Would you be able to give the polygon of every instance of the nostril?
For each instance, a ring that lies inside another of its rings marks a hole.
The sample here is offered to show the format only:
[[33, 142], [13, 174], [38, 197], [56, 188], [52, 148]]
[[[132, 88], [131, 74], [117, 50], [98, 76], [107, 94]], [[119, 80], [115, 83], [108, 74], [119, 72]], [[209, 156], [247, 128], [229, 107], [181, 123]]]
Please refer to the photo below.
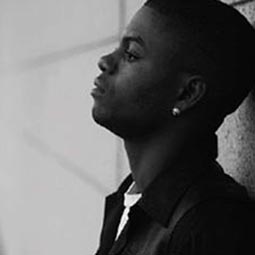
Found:
[[99, 68], [102, 72], [107, 71], [107, 65], [106, 61], [103, 57], [101, 58], [100, 59], [98, 63], [98, 66]]
[[98, 63], [98, 66], [102, 72], [106, 72], [110, 74], [113, 74], [116, 70], [116, 60], [113, 56], [113, 54], [111, 54], [101, 57]]

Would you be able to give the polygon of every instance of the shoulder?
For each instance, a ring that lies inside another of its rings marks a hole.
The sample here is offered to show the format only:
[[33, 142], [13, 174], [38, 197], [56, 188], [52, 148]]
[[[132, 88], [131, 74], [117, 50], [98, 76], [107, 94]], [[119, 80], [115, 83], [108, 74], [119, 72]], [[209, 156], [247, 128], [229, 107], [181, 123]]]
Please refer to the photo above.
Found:
[[[209, 200], [200, 204], [189, 211], [179, 222], [174, 231], [172, 241], [173, 246], [172, 249], [179, 252], [176, 254], [221, 254], [228, 255], [244, 254], [252, 249], [254, 250], [254, 233], [253, 235], [255, 225], [254, 210], [249, 204], [230, 201], [226, 200], [217, 199], [215, 200]], [[189, 250], [189, 253], [187, 253], [185, 250]]]
[[252, 233], [255, 228], [255, 208], [254, 203], [248, 196], [245, 189], [231, 178], [223, 173], [215, 175], [208, 176], [194, 184], [184, 197], [178, 206], [186, 207], [174, 229], [171, 240], [171, 248], [174, 254], [221, 254], [228, 255], [244, 254], [254, 247], [253, 242], [254, 237]]

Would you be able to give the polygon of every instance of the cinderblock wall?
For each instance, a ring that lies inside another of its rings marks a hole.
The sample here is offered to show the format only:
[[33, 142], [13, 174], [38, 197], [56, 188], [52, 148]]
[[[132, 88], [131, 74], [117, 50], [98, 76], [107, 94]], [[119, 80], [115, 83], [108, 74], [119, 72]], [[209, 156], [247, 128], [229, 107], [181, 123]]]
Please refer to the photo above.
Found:
[[[223, 124], [218, 131], [219, 143], [219, 161], [223, 166], [226, 171], [238, 181], [246, 186], [251, 195], [255, 198], [255, 82], [254, 84], [254, 89], [239, 108], [236, 112], [226, 118]], [[255, 26], [255, 0], [224, 0], [223, 2], [233, 5], [237, 9], [246, 16], [249, 21]]]

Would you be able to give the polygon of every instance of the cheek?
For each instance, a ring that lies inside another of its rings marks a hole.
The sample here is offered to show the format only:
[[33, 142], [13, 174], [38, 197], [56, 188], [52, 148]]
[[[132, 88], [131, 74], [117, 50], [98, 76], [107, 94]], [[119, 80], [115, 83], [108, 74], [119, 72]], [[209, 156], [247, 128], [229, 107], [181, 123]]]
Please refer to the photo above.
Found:
[[129, 76], [128, 78], [118, 82], [118, 86], [116, 86], [114, 91], [115, 95], [118, 100], [118, 105], [122, 105], [125, 108], [130, 111], [140, 111], [152, 113], [153, 112], [159, 112], [167, 108], [168, 104], [170, 104], [171, 98], [170, 96], [171, 94], [168, 84], [165, 84], [165, 81], [157, 79], [148, 73], [140, 73], [140, 75]]
[[152, 61], [151, 59], [142, 61], [134, 64], [124, 65], [120, 66], [118, 74], [115, 78], [113, 88], [111, 92], [112, 97], [116, 103], [116, 109], [120, 104], [124, 109], [129, 108], [130, 111], [141, 110], [151, 112], [159, 112], [165, 109], [169, 109], [173, 101], [175, 92], [174, 89], [174, 83], [168, 69], [167, 66], [170, 66], [168, 62], [163, 58]]

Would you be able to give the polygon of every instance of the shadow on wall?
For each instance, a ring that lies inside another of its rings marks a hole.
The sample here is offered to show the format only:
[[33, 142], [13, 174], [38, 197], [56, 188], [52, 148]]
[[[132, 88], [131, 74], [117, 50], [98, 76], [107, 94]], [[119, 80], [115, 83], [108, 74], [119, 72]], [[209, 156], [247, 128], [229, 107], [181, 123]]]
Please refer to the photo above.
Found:
[[226, 118], [223, 124], [217, 133], [219, 138], [219, 155], [218, 159], [224, 168], [226, 172], [236, 179], [237, 181], [246, 186], [251, 196], [255, 198], [255, 88], [245, 100], [236, 112]]

